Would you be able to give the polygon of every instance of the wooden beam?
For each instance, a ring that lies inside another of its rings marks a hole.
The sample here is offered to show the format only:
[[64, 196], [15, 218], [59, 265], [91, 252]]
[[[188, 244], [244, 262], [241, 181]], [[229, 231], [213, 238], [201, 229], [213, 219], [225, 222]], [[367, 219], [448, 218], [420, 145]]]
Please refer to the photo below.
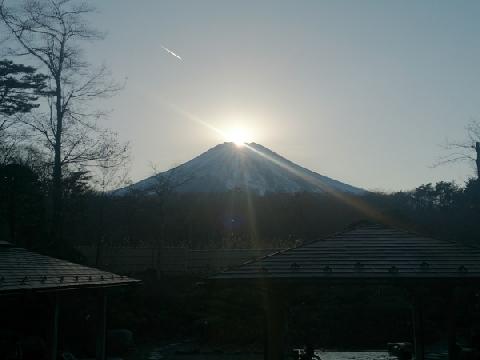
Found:
[[51, 328], [50, 337], [51, 341], [50, 348], [50, 360], [57, 360], [58, 342], [58, 329], [59, 307], [59, 298], [58, 294], [54, 294], [51, 299], [52, 299], [51, 318]]
[[96, 360], [106, 360], [106, 321], [107, 299], [107, 295], [104, 289], [100, 289], [97, 294], [97, 320], [96, 343]]
[[447, 330], [448, 338], [448, 360], [455, 360], [457, 354], [456, 341], [456, 296], [455, 289], [451, 288], [448, 293], [447, 308], [447, 315], [448, 317], [447, 322], [448, 332]]
[[265, 360], [282, 360], [285, 358], [287, 314], [288, 305], [281, 293], [277, 292], [270, 292], [269, 290], [267, 297], [268, 300], [265, 305], [265, 334], [264, 357]]
[[415, 360], [424, 360], [424, 338], [423, 315], [423, 301], [422, 296], [418, 292], [414, 292], [413, 297], [412, 312], [413, 326], [414, 346], [414, 350]]

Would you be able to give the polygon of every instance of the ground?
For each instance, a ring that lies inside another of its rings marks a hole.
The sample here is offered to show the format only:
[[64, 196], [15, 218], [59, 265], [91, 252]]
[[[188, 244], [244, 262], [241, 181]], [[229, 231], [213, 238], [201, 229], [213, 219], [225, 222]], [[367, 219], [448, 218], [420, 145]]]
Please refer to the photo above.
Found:
[[[136, 351], [129, 355], [125, 360], [262, 360], [264, 355], [260, 352], [235, 351], [229, 352], [215, 351], [211, 349], [207, 350], [196, 349], [187, 343], [173, 343], [156, 346], [147, 345], [138, 347]], [[390, 356], [386, 351], [318, 351], [317, 354], [323, 360], [392, 360], [397, 358]], [[295, 359], [293, 352], [292, 353], [290, 359]]]

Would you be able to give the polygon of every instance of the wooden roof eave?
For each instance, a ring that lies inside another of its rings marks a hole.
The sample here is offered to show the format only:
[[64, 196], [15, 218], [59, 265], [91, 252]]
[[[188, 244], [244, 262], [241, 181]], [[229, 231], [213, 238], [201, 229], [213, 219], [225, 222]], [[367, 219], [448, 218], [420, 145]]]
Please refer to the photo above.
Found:
[[64, 292], [83, 291], [102, 289], [108, 289], [124, 287], [139, 286], [142, 282], [139, 280], [130, 280], [127, 282], [116, 283], [102, 284], [89, 284], [61, 286], [62, 287], [54, 286], [49, 287], [29, 288], [16, 288], [0, 290], [0, 297], [5, 296], [11, 296], [29, 294], [47, 294]]

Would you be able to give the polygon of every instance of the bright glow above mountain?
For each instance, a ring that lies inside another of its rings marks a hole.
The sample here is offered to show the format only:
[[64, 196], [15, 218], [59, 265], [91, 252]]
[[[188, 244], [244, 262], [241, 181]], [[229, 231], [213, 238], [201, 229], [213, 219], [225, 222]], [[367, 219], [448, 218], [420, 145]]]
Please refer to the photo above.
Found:
[[236, 127], [238, 128], [233, 128], [226, 132], [226, 141], [235, 143], [238, 146], [243, 146], [244, 144], [252, 141], [251, 137], [251, 133], [245, 128]]

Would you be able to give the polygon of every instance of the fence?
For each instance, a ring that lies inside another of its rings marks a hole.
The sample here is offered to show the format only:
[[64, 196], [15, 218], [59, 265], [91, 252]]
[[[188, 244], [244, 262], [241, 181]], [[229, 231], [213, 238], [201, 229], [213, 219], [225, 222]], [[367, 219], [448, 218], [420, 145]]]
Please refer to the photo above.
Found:
[[[118, 273], [135, 273], [153, 269], [159, 274], [172, 275], [190, 274], [195, 275], [203, 275], [212, 273], [232, 266], [239, 265], [249, 260], [264, 256], [283, 249], [231, 249], [209, 250], [192, 250], [184, 248], [162, 248], [158, 249], [154, 247], [109, 247], [102, 249], [100, 262], [97, 266], [107, 270]], [[87, 265], [96, 266], [96, 251], [95, 247], [89, 246], [80, 246], [77, 249], [86, 257]]]

